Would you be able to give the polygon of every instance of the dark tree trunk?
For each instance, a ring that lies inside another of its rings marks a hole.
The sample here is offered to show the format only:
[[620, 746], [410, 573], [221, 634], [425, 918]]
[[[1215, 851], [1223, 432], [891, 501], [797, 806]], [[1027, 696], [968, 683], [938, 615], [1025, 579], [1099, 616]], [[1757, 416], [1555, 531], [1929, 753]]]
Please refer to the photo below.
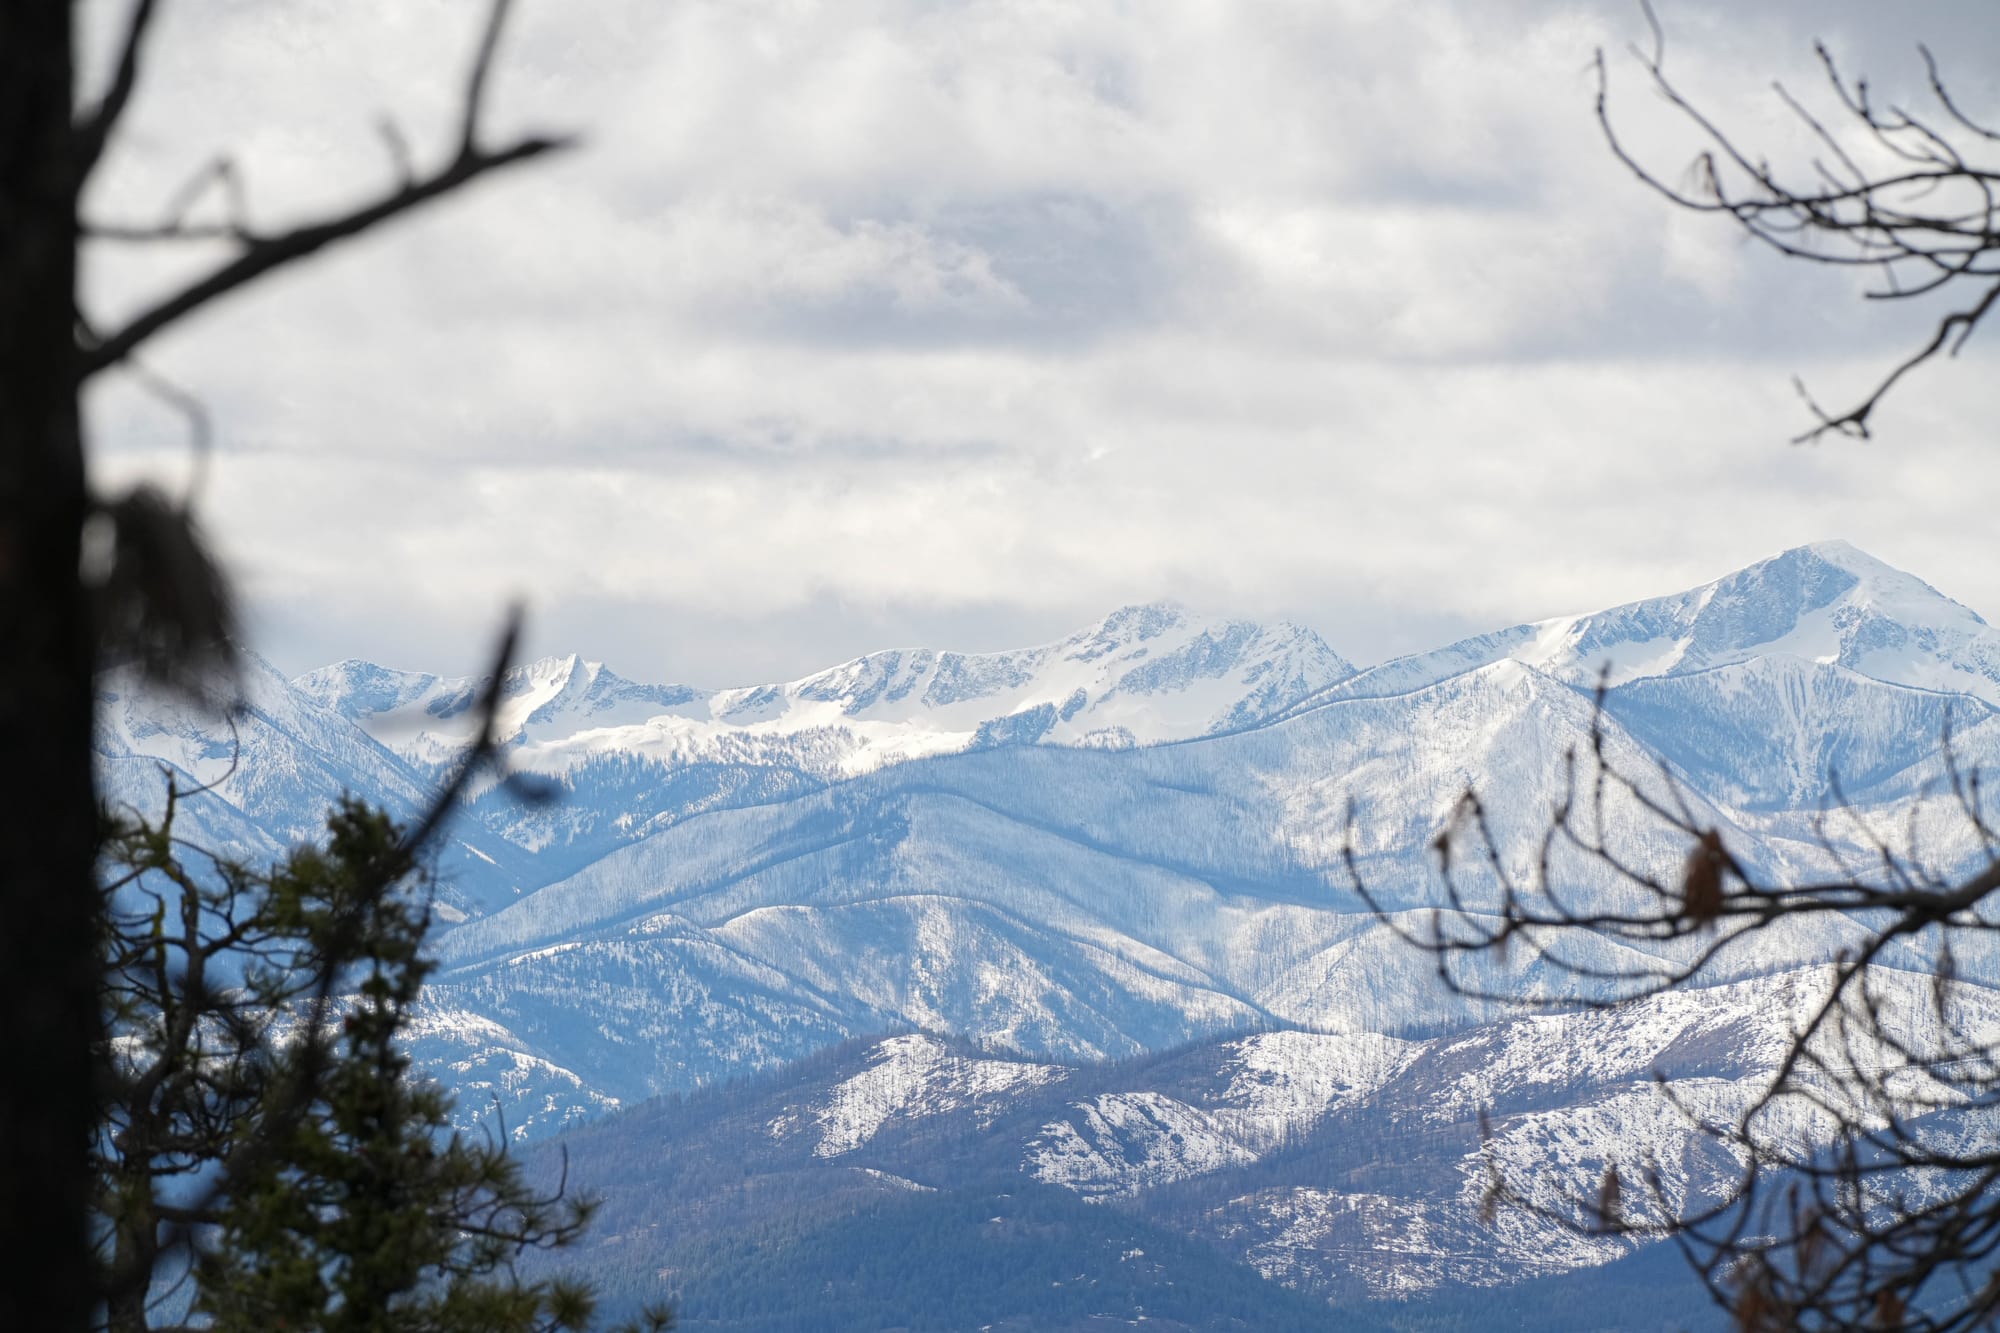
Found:
[[0, 1328], [70, 1331], [88, 1324], [95, 1288], [87, 1233], [88, 1143], [94, 1120], [92, 1054], [98, 1029], [93, 931], [95, 806], [91, 762], [93, 638], [78, 566], [85, 497], [77, 397], [79, 364], [74, 333], [77, 161], [73, 137], [70, 7], [66, 0], [0, 1], [0, 760], [7, 778], [0, 796], [0, 1271]]

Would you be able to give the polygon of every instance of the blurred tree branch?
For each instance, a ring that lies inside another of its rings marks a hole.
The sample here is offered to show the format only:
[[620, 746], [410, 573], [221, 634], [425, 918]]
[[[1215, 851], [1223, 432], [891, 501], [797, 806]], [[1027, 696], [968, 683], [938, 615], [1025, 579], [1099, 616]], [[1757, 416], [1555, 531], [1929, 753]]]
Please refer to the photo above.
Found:
[[[0, 744], [15, 788], [0, 805], [0, 899], [9, 927], [0, 937], [0, 1065], [13, 1072], [0, 1088], [0, 1244], [14, 1278], [0, 1286], [0, 1326], [70, 1331], [88, 1326], [102, 1296], [91, 1254], [92, 1138], [100, 1108], [92, 1055], [104, 1041], [95, 874], [99, 834], [92, 754], [94, 676], [102, 660], [133, 660], [163, 687], [187, 689], [230, 664], [228, 591], [187, 510], [154, 492], [99, 496], [88, 490], [79, 395], [92, 375], [133, 361], [149, 340], [230, 293], [501, 170], [565, 147], [568, 138], [532, 135], [489, 146], [481, 119], [511, 0], [491, 0], [461, 92], [457, 132], [441, 167], [419, 173], [399, 133], [384, 131], [399, 172], [394, 188], [302, 226], [266, 233], [251, 227], [238, 202], [224, 227], [186, 223], [194, 195], [184, 191], [161, 224], [89, 223], [79, 216], [82, 191], [127, 123], [165, 0], [130, 0], [102, 100], [77, 110], [73, 2], [29, 0], [0, 6], [0, 306], [0, 560]], [[119, 326], [101, 329], [79, 303], [78, 254], [87, 244], [200, 240], [229, 241], [236, 253]], [[110, 528], [111, 568], [85, 570], [84, 531], [92, 523]], [[224, 157], [189, 188], [241, 192], [234, 168]], [[447, 789], [413, 836], [421, 846], [455, 804], [457, 788]]]
[[[81, 352], [81, 373], [86, 377], [123, 361], [152, 336], [211, 303], [277, 269], [309, 257], [328, 245], [365, 233], [387, 221], [457, 191], [486, 174], [571, 145], [569, 137], [532, 135], [492, 149], [482, 145], [481, 121], [487, 83], [512, 0], [492, 0], [462, 96], [460, 129], [452, 153], [440, 168], [423, 176], [410, 172], [405, 154], [399, 156], [399, 182], [393, 189], [365, 203], [321, 220], [273, 233], [254, 232], [240, 214], [226, 226], [192, 226], [185, 221], [187, 198], [157, 227], [82, 222], [83, 237], [123, 241], [226, 238], [238, 244], [238, 254], [132, 318], [121, 327], [86, 337]], [[88, 171], [127, 102], [154, 0], [137, 0], [117, 77], [102, 104], [79, 128], [79, 153]], [[234, 167], [223, 158], [202, 177], [234, 181]]]

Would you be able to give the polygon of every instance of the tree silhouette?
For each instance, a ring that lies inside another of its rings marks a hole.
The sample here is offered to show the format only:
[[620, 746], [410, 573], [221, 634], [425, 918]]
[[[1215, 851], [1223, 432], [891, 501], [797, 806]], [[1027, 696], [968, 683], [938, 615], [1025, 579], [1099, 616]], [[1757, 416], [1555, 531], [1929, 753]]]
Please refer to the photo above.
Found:
[[[423, 951], [432, 921], [430, 887], [407, 834], [379, 812], [345, 800], [328, 817], [326, 846], [303, 846], [268, 868], [185, 843], [172, 833], [178, 793], [170, 787], [164, 816], [156, 822], [113, 816], [104, 836], [101, 985], [109, 1032], [99, 1057], [105, 1110], [95, 1149], [105, 1326], [109, 1333], [147, 1333], [159, 1320], [253, 1333], [274, 1328], [538, 1333], [589, 1328], [596, 1300], [574, 1280], [523, 1278], [516, 1263], [530, 1252], [565, 1247], [580, 1236], [594, 1207], [557, 1187], [547, 1195], [528, 1187], [504, 1131], [473, 1137], [449, 1130], [447, 1093], [414, 1074], [402, 1045], [432, 965]], [[628, 1328], [665, 1328], [664, 1311]]]
[[[392, 134], [399, 174], [394, 186], [310, 223], [264, 232], [239, 213], [216, 225], [189, 221], [190, 191], [160, 221], [84, 218], [79, 203], [110, 142], [122, 131], [163, 0], [130, 0], [101, 101], [78, 111], [74, 3], [22, 0], [0, 6], [0, 384], [0, 692], [0, 745], [13, 786], [0, 806], [0, 1015], [0, 1242], [11, 1276], [0, 1288], [0, 1327], [81, 1330], [99, 1298], [89, 1238], [92, 1133], [101, 1109], [91, 1056], [103, 1037], [96, 941], [98, 827], [92, 768], [93, 676], [107, 656], [136, 662], [169, 686], [209, 679], [227, 660], [228, 604], [186, 509], [152, 492], [102, 496], [88, 488], [79, 396], [92, 377], [135, 362], [150, 340], [231, 293], [509, 167], [564, 147], [565, 138], [535, 135], [489, 144], [481, 125], [488, 81], [505, 27], [510, 0], [491, 0], [462, 89], [457, 131], [439, 165], [419, 170]], [[205, 272], [121, 323], [102, 325], [82, 303], [77, 281], [79, 251], [91, 245], [170, 245], [195, 240], [226, 241], [231, 253]], [[111, 568], [85, 572], [83, 536], [91, 523], [110, 529]], [[414, 847], [430, 837], [455, 791], [412, 834]]]

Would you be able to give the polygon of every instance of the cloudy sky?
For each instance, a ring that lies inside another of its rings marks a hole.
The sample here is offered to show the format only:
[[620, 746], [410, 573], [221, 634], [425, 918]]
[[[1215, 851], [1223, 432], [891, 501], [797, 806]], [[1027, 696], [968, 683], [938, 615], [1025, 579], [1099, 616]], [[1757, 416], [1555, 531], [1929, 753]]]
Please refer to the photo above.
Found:
[[[521, 170], [232, 300], [158, 342], [147, 364], [203, 397], [218, 428], [200, 513], [244, 581], [261, 651], [290, 672], [348, 655], [440, 671], [469, 669], [510, 596], [528, 600], [536, 652], [580, 650], [635, 678], [721, 684], [790, 677], [871, 648], [916, 643], [983, 650], [1056, 637], [1126, 602], [1172, 597], [1212, 612], [1302, 620], [1359, 662], [1477, 631], [1679, 589], [1798, 542], [1839, 535], [2000, 616], [1991, 516], [2000, 491], [1999, 358], [1979, 349], [1919, 372], [1878, 414], [1876, 442], [1788, 446], [1806, 421], [1791, 375], [1843, 406], [1915, 343], [1940, 310], [1863, 304], [1851, 277], [1786, 263], [1652, 197], [1612, 160], [1592, 120], [1592, 51], [1607, 49], [1614, 117], [1643, 158], [1677, 179], [1695, 148], [1625, 48], [1647, 36], [1637, 3], [1516, 0], [522, 0], [493, 88], [493, 137], [525, 127], [579, 131], [580, 150]], [[90, 206], [96, 214], [150, 220], [203, 164], [230, 155], [258, 224], [302, 219], [387, 187], [393, 170], [376, 125], [391, 115], [424, 160], [443, 152], [480, 0], [180, 0], [167, 6], [137, 104]], [[1987, 3], [1659, 3], [1672, 73], [1715, 119], [1781, 161], [1806, 161], [1770, 81], [1815, 93], [1815, 36], [1886, 99], [1918, 100], [1926, 40], [1967, 106], [2000, 114], [2000, 30]], [[90, 401], [98, 479], [187, 476], [186, 428], [120, 376]], [[91, 305], [108, 320], [217, 256], [93, 253]], [[93, 31], [120, 6], [93, 0]]]

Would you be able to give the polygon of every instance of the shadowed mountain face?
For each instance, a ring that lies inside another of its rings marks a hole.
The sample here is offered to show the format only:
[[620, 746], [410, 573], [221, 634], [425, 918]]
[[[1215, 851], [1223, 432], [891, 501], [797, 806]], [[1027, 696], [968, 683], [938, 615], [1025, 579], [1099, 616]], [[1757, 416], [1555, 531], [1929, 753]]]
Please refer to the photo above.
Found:
[[[1651, 1080], [1665, 1072], [1705, 1114], [1749, 1104], [1783, 1051], [1791, 1028], [1825, 991], [1828, 969], [1807, 969], [1601, 1012], [1510, 1018], [1428, 1041], [1276, 1030], [1103, 1065], [1034, 1062], [918, 1033], [842, 1045], [767, 1076], [683, 1099], [658, 1100], [570, 1135], [529, 1162], [602, 1197], [601, 1221], [583, 1248], [563, 1258], [621, 1295], [635, 1274], [670, 1274], [685, 1311], [700, 1321], [749, 1288], [755, 1306], [774, 1272], [793, 1276], [792, 1291], [838, 1289], [885, 1324], [957, 1326], [925, 1318], [945, 1273], [1053, 1263], [1035, 1292], [984, 1289], [976, 1323], [1032, 1312], [1038, 1328], [1076, 1300], [1136, 1304], [1155, 1319], [1167, 1312], [1157, 1264], [1207, 1295], [1230, 1289], [1233, 1308], [1181, 1308], [1190, 1327], [1226, 1327], [1261, 1304], [1177, 1254], [1190, 1241], [1291, 1291], [1333, 1306], [1333, 1327], [1379, 1327], [1415, 1311], [1439, 1327], [1507, 1327], [1513, 1323], [1449, 1322], [1476, 1291], [1538, 1281], [1535, 1328], [1718, 1326], [1686, 1272], [1647, 1270], [1642, 1309], [1616, 1295], [1645, 1246], [1634, 1239], [1582, 1237], [1525, 1208], [1481, 1218], [1488, 1163], [1497, 1163], [1542, 1209], [1589, 1197], [1609, 1164], [1655, 1163], [1667, 1197], [1690, 1200], [1741, 1169], [1730, 1148], [1702, 1134]], [[942, 1269], [906, 1274], [872, 1251], [886, 1237], [921, 1253], [946, 1248], [969, 1221], [982, 1234], [962, 1240], [972, 1254], [932, 1254]], [[1885, 1002], [1923, 1011], [1926, 982], [1883, 972]], [[1956, 1016], [1986, 1030], [2000, 1027], [2000, 997], [1980, 992]], [[1020, 1251], [1021, 1230], [1062, 1235], [1060, 1257]], [[1808, 1136], [1807, 1118], [1786, 1106], [1766, 1128]], [[1296, 1312], [1281, 1302], [1243, 1326], [1283, 1326]], [[1590, 1307], [1559, 1311], [1568, 1292], [1591, 1297]]]
[[[1814, 822], [1833, 770], [1857, 815], [1915, 829], [1935, 863], [1950, 869], [1978, 851], [1935, 788], [1947, 718], [1962, 763], [1990, 765], [2000, 749], [2000, 636], [1965, 607], [1840, 542], [1789, 551], [1697, 589], [1584, 616], [1520, 626], [1357, 672], [1308, 630], [1203, 619], [1174, 606], [1130, 607], [1055, 645], [982, 656], [914, 649], [874, 654], [795, 682], [722, 690], [639, 684], [576, 658], [545, 659], [508, 673], [500, 722], [508, 760], [559, 798], [530, 808], [492, 781], [474, 794], [441, 863], [450, 920], [416, 1053], [474, 1116], [498, 1102], [514, 1132], [532, 1138], [650, 1096], [701, 1088], [895, 1030], [977, 1044], [994, 1087], [943, 1096], [935, 1115], [1020, 1115], [1004, 1168], [1077, 1198], [1120, 1204], [1196, 1176], [1238, 1182], [1157, 1217], [1313, 1290], [1333, 1281], [1314, 1252], [1358, 1254], [1347, 1297], [1391, 1295], [1396, 1282], [1512, 1281], [1534, 1274], [1547, 1238], [1524, 1235], [1480, 1274], [1444, 1262], [1463, 1242], [1462, 1151], [1441, 1127], [1392, 1189], [1372, 1160], [1288, 1179], [1299, 1135], [1359, 1133], [1363, 1114], [1414, 1124], [1463, 1088], [1501, 1100], [1523, 1038], [1505, 1013], [1451, 996], [1349, 888], [1339, 851], [1351, 836], [1361, 871], [1392, 911], [1427, 914], [1438, 893], [1428, 843], [1468, 785], [1484, 796], [1511, 870], [1524, 873], [1603, 679], [1608, 755], [1627, 773], [1662, 772], [1740, 859], [1772, 879], [1830, 873]], [[307, 835], [342, 789], [407, 813], [464, 749], [478, 684], [346, 662], [288, 682], [262, 671], [235, 729], [163, 707], [108, 679], [99, 736], [107, 787], [120, 800], [157, 807], [160, 766], [215, 788], [182, 806], [192, 836], [262, 855]], [[1627, 1084], [1647, 1076], [1640, 1058], [1612, 1074], [1546, 1082], [1520, 1102], [1519, 1151], [1593, 1160], [1578, 1144], [1667, 1132]], [[1725, 1021], [1645, 1049], [1701, 1054], [1718, 1087], [1746, 1075], [1769, 1042], [1753, 987], [1835, 956], [1852, 931], [1772, 937], [1709, 980], [1746, 986]], [[1320, 1109], [1257, 1130], [1220, 1089], [1180, 1098], [1147, 1057], [1252, 1029], [1276, 1078], [1307, 1080]], [[1634, 861], [1673, 867], [1686, 852], [1630, 807], [1612, 805], [1613, 833]], [[1521, 955], [1491, 985], [1556, 1001], [1586, 997], [1576, 981]], [[1210, 1165], [1150, 1168], [1153, 1141], [1209, 1144]], [[1155, 1071], [1136, 1082], [1072, 1096], [1104, 1060]], [[1557, 864], [1575, 894], [1615, 894], [1595, 866]], [[1999, 956], [1957, 960], [1970, 983], [2000, 983]], [[1833, 853], [1865, 851], [1860, 823], [1833, 821]], [[929, 1088], [939, 1077], [895, 1056], [895, 1086]], [[1634, 960], [1602, 944], [1582, 961], [1609, 969]], [[1909, 948], [1881, 961], [1908, 974], [1930, 961]], [[1324, 1089], [1367, 1086], [1365, 1113]], [[1561, 1250], [1559, 1269], [1616, 1257]], [[887, 1159], [869, 1169], [923, 1180]]]

